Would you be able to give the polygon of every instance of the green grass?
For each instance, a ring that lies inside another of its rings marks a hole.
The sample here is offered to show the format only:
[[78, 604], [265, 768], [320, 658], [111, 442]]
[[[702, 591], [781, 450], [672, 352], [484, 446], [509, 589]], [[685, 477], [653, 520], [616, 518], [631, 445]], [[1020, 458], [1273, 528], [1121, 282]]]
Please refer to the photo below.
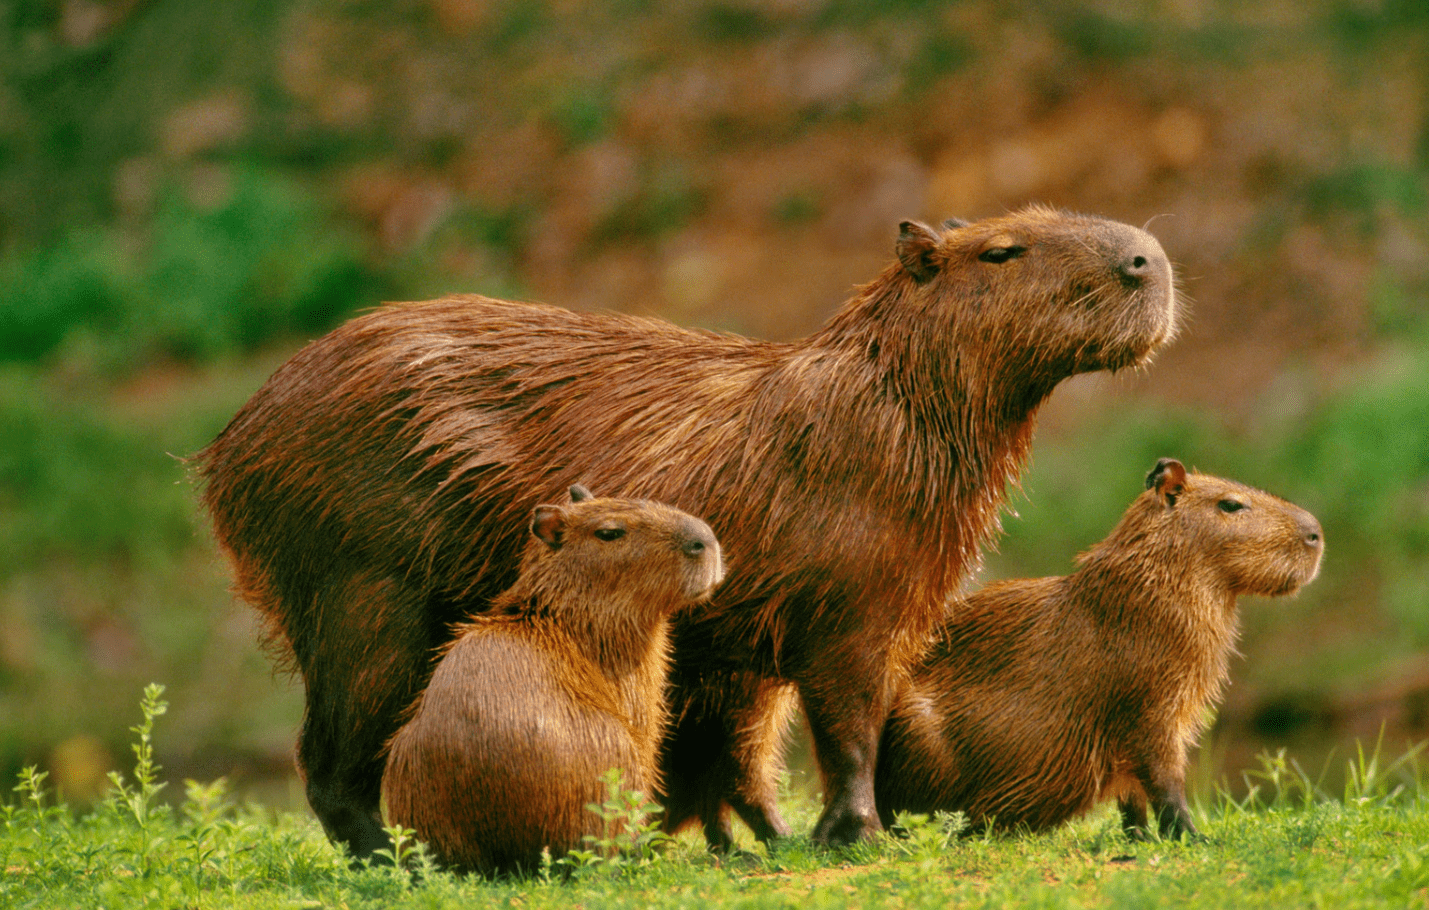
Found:
[[[110, 795], [89, 813], [78, 814], [46, 795], [44, 775], [28, 767], [19, 777], [14, 800], [0, 810], [0, 905], [16, 908], [103, 906], [314, 908], [319, 907], [694, 907], [1146, 907], [1423, 906], [1429, 890], [1429, 802], [1414, 752], [1390, 763], [1375, 750], [1351, 761], [1344, 795], [1330, 796], [1282, 754], [1264, 758], [1248, 795], [1238, 801], [1223, 794], [1196, 811], [1207, 838], [1198, 842], [1127, 842], [1108, 811], [1040, 836], [959, 835], [960, 817], [908, 818], [906, 837], [886, 836], [842, 850], [823, 850], [796, 836], [770, 850], [755, 846], [726, 859], [713, 857], [688, 835], [652, 850], [653, 838], [640, 838], [619, 862], [578, 861], [567, 875], [559, 864], [530, 879], [489, 881], [456, 877], [434, 867], [422, 848], [404, 839], [396, 849], [406, 868], [351, 866], [309, 818], [235, 803], [222, 782], [185, 782], [183, 799], [165, 803], [153, 750], [156, 722], [167, 710], [161, 686], [149, 686], [141, 703], [142, 720], [133, 727], [133, 775], [112, 774]], [[616, 792], [602, 810], [609, 818], [638, 810], [639, 800]], [[808, 798], [789, 797], [788, 810], [805, 830], [815, 808]]]

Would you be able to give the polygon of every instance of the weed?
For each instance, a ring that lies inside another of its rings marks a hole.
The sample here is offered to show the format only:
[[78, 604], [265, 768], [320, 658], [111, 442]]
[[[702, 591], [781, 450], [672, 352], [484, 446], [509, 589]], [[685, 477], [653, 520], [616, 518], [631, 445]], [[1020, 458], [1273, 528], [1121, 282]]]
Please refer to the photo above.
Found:
[[[624, 786], [624, 772], [614, 767], [601, 777], [608, 793], [604, 802], [588, 804], [586, 809], [602, 818], [603, 834], [584, 836], [586, 848], [573, 850], [554, 862], [556, 866], [564, 867], [577, 877], [599, 874], [612, 876], [653, 864], [660, 858], [660, 849], [672, 839], [660, 830], [659, 816], [663, 810], [642, 792], [626, 790]], [[541, 874], [548, 878], [550, 870], [549, 854], [544, 854]]]

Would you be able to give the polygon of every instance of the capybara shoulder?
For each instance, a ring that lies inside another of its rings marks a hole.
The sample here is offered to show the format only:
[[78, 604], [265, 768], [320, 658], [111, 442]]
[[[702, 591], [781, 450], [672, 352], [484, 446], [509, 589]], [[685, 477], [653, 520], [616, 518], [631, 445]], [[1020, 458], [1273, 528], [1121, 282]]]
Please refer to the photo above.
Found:
[[826, 775], [826, 808], [813, 833], [817, 841], [850, 842], [878, 830], [872, 774], [889, 691], [915, 658], [996, 528], [1005, 491], [1027, 461], [1037, 410], [1059, 382], [1077, 373], [1140, 366], [1175, 334], [1177, 302], [1170, 261], [1151, 234], [1115, 221], [1032, 206], [975, 223], [901, 224], [892, 261], [808, 337], [789, 343], [763, 342], [619, 314], [584, 313], [465, 295], [386, 307], [361, 315], [305, 347], [276, 373], [199, 456], [205, 503], [243, 595], [267, 615], [276, 642], [290, 644], [309, 695], [299, 755], [315, 814], [359, 855], [386, 841], [376, 814], [383, 746], [426, 681], [430, 656], [458, 622], [516, 582], [524, 542], [521, 527], [533, 506], [580, 481], [612, 496], [665, 502], [710, 521], [735, 559], [710, 608], [675, 619], [672, 696], [678, 708], [663, 760], [668, 825], [701, 819], [713, 844], [728, 844], [731, 808], [764, 840], [787, 831], [775, 805], [785, 716], [798, 695]]
[[1081, 556], [1069, 576], [996, 582], [953, 604], [941, 634], [897, 696], [884, 732], [877, 774], [877, 802], [887, 821], [896, 812], [964, 811], [975, 826], [1044, 829], [1083, 813], [1105, 797], [1117, 796], [1128, 835], [1146, 833], [1148, 805], [1162, 834], [1195, 833], [1183, 793], [1187, 755], [1226, 682], [1236, 634], [1236, 598], [1242, 594], [1275, 596], [1293, 593], [1316, 576], [1323, 550], [1321, 526], [1308, 512], [1272, 495], [1232, 481], [1185, 470], [1178, 461], [1162, 458], [1147, 478], [1147, 490], [1134, 501], [1110, 535]]
[[534, 510], [522, 570], [515, 585], [499, 597], [492, 612], [465, 623], [436, 666], [430, 684], [391, 743], [382, 789], [391, 822], [414, 829], [443, 865], [486, 873], [532, 871], [546, 848], [555, 858], [582, 844], [584, 835], [601, 835], [600, 819], [585, 808], [603, 798], [602, 774], [621, 769], [627, 789], [652, 793], [657, 780], [656, 753], [664, 725], [669, 615], [707, 597], [724, 574], [719, 544], [705, 522], [658, 503], [593, 498], [577, 485], [569, 505], [540, 505]]

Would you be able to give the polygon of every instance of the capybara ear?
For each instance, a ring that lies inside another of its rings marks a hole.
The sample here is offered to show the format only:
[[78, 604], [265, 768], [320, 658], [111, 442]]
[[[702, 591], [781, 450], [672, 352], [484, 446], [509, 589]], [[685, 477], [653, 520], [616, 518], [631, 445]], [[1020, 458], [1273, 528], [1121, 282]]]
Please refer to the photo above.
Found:
[[900, 224], [900, 234], [895, 246], [896, 255], [907, 272], [920, 284], [929, 280], [937, 273], [938, 267], [932, 256], [938, 245], [938, 235], [925, 225], [914, 221], [905, 221]]
[[943, 221], [943, 227], [946, 229], [959, 229], [968, 226], [969, 222], [959, 218], [953, 217], [952, 218], [948, 218]]
[[533, 511], [530, 527], [532, 533], [554, 550], [558, 550], [562, 546], [566, 520], [566, 513], [561, 507], [552, 505], [538, 505]]
[[573, 484], [569, 489], [569, 494], [572, 502], [582, 502], [587, 500], [594, 499], [593, 495], [587, 488], [580, 484]]
[[1178, 495], [1183, 491], [1186, 475], [1184, 464], [1173, 458], [1161, 458], [1146, 479], [1146, 489], [1155, 489], [1168, 509], [1174, 507]]

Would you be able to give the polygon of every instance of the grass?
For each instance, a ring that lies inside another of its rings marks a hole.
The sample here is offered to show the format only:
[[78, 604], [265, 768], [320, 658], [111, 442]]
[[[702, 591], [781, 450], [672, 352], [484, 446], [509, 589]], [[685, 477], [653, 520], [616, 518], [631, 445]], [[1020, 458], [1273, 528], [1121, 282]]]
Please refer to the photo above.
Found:
[[[351, 865], [309, 818], [235, 803], [222, 780], [206, 784], [186, 780], [183, 799], [165, 803], [153, 750], [156, 722], [167, 710], [161, 685], [145, 689], [140, 722], [131, 728], [135, 764], [131, 777], [113, 773], [108, 798], [81, 815], [48, 797], [43, 773], [29, 767], [20, 774], [14, 800], [0, 809], [0, 905], [17, 908], [106, 906], [305, 908], [328, 907], [683, 907], [716, 905], [746, 908], [821, 907], [1144, 907], [1423, 906], [1429, 892], [1429, 806], [1415, 751], [1391, 763], [1376, 750], [1351, 760], [1344, 795], [1331, 797], [1283, 754], [1264, 757], [1246, 797], [1234, 799], [1222, 792], [1196, 812], [1207, 837], [1202, 842], [1127, 842], [1109, 811], [1042, 835], [998, 836], [960, 832], [961, 817], [905, 818], [906, 837], [888, 836], [841, 850], [824, 850], [796, 836], [770, 850], [754, 846], [725, 860], [713, 857], [688, 835], [666, 843], [639, 834], [618, 862], [578, 858], [568, 876], [557, 866], [529, 879], [488, 881], [453, 876], [435, 867], [419, 845], [402, 838], [395, 851], [406, 867]], [[641, 802], [612, 784], [612, 799], [596, 809], [610, 819], [639, 813]], [[790, 796], [790, 816], [805, 824], [815, 811], [809, 799]]]

